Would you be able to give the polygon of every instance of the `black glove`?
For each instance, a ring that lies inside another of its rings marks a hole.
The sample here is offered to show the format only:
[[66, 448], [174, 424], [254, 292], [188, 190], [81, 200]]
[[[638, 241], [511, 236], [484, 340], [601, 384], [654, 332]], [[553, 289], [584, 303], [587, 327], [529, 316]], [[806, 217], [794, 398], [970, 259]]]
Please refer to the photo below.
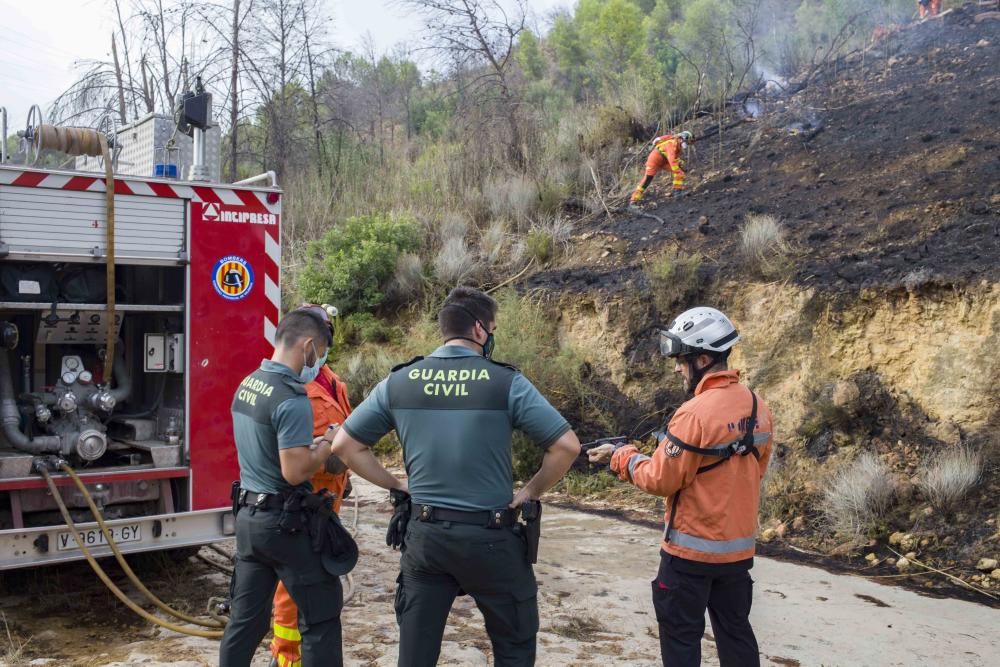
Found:
[[407, 492], [395, 489], [390, 489], [390, 501], [395, 510], [391, 518], [386, 536], [386, 544], [394, 549], [398, 548], [404, 545], [405, 534], [410, 517], [411, 509], [410, 496]]

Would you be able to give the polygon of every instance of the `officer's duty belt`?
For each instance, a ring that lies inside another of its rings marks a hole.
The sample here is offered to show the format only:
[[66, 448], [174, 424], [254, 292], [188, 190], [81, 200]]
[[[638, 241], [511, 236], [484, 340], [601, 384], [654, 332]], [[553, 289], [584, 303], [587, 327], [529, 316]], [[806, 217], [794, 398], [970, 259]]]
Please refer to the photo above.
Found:
[[260, 510], [282, 510], [285, 498], [282, 494], [260, 494], [252, 492], [243, 492], [240, 494], [239, 505], [247, 507], [254, 507]]
[[508, 508], [482, 511], [461, 511], [414, 504], [413, 508], [416, 512], [416, 519], [423, 522], [448, 522], [475, 525], [496, 529], [513, 526], [516, 522], [516, 512]]

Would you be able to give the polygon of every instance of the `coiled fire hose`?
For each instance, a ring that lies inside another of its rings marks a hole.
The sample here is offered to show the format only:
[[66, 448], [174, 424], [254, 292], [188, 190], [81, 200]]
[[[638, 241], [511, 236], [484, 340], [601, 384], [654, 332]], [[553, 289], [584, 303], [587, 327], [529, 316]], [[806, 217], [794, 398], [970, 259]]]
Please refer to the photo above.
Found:
[[71, 156], [103, 156], [105, 168], [106, 210], [106, 312], [106, 353], [104, 361], [104, 381], [109, 384], [112, 377], [115, 354], [115, 249], [114, 200], [115, 188], [113, 166], [106, 134], [89, 128], [64, 127], [42, 124], [37, 127], [34, 136], [34, 145], [37, 157], [43, 149], [57, 150]]
[[124, 604], [141, 617], [150, 622], [178, 633], [212, 639], [222, 639], [224, 622], [216, 617], [210, 620], [197, 619], [171, 607], [154, 595], [139, 579], [127, 562], [115, 543], [111, 533], [85, 485], [71, 468], [63, 462], [60, 467], [74, 482], [83, 495], [116, 559], [128, 578], [156, 607], [180, 620], [207, 628], [221, 628], [212, 630], [202, 630], [181, 626], [153, 615], [134, 602], [113, 582], [80, 538], [78, 530], [58, 489], [48, 472], [43, 467], [39, 467], [39, 471], [45, 480], [62, 516], [72, 533], [73, 537], [90, 566], [109, 590]]

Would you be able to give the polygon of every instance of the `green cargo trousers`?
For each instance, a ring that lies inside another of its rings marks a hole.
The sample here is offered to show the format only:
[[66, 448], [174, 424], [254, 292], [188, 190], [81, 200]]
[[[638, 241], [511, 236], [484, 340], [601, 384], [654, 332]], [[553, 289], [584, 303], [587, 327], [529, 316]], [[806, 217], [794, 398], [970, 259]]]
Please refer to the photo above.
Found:
[[400, 628], [399, 667], [433, 667], [437, 662], [448, 615], [455, 598], [461, 590], [473, 598], [484, 617], [486, 629], [491, 639], [496, 667], [520, 667], [534, 665], [538, 627], [537, 586], [531, 565], [527, 562], [525, 541], [508, 528], [495, 529], [463, 524], [422, 522], [413, 518], [408, 525], [395, 598], [395, 610]]
[[319, 555], [313, 552], [308, 535], [302, 532], [294, 535], [280, 532], [278, 526], [280, 510], [257, 510], [245, 506], [239, 512], [236, 522], [237, 555], [234, 575], [231, 584], [231, 619], [226, 627], [220, 647], [219, 667], [249, 667], [254, 653], [269, 630], [273, 597], [279, 579], [283, 582], [299, 610], [299, 629], [301, 633], [302, 667], [340, 667], [343, 663], [340, 613], [343, 605], [343, 592], [339, 577], [328, 573], [323, 567]]

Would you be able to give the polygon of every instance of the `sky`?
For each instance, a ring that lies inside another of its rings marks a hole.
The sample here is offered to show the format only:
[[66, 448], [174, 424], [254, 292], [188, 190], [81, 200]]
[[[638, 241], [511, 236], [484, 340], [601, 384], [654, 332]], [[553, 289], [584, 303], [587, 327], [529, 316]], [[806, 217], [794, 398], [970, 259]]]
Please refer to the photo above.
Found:
[[[0, 0], [0, 106], [8, 110], [8, 134], [24, 127], [30, 106], [37, 103], [44, 109], [78, 77], [74, 62], [89, 59], [110, 59], [110, 35], [116, 22], [112, 0]], [[422, 27], [419, 17], [408, 15], [390, 0], [322, 0], [333, 19], [332, 37], [336, 48], [357, 49], [369, 33], [379, 51], [388, 51], [397, 44], [414, 39]], [[555, 9], [572, 6], [576, 0], [527, 0], [529, 10], [541, 23]], [[130, 4], [130, 0], [122, 0], [123, 10]]]

